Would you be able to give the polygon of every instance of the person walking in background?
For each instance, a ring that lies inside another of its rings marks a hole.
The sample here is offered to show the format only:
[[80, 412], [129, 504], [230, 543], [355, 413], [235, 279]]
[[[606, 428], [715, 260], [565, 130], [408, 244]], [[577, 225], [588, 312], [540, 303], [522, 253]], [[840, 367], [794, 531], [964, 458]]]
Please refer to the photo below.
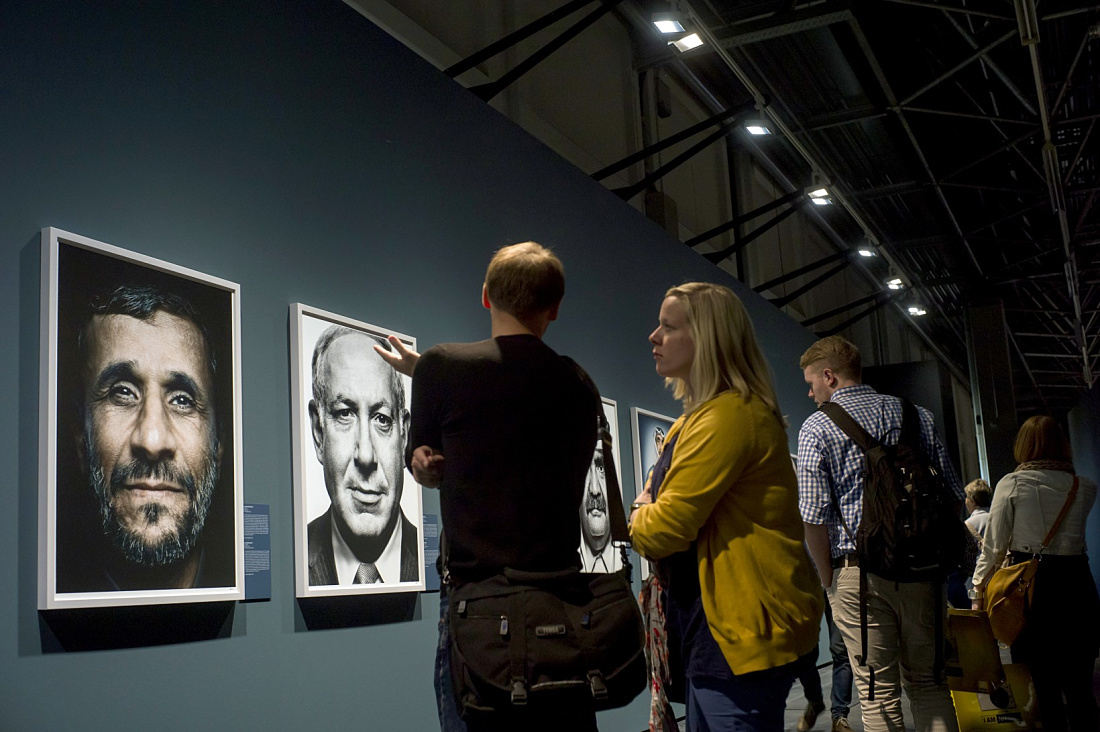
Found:
[[969, 516], [965, 522], [967, 526], [979, 539], [983, 539], [990, 515], [989, 510], [992, 501], [993, 491], [985, 480], [979, 478], [967, 484], [964, 489], [966, 497], [965, 503]]
[[[936, 582], [897, 582], [868, 572], [863, 576], [855, 541], [863, 514], [865, 459], [862, 449], [821, 409], [806, 419], [799, 433], [798, 474], [801, 513], [805, 524], [807, 543], [832, 609], [833, 617], [847, 644], [861, 707], [864, 727], [869, 732], [905, 729], [900, 692], [904, 684], [917, 731], [953, 732], [959, 728], [948, 686], [935, 675], [936, 644], [941, 640], [932, 618], [946, 614], [945, 601]], [[896, 397], [878, 394], [872, 387], [863, 384], [859, 348], [840, 336], [831, 336], [815, 342], [799, 360], [812, 399], [819, 405], [830, 401], [842, 407], [863, 429], [883, 444], [897, 444], [902, 428], [903, 403]], [[939, 439], [930, 412], [918, 407], [921, 447], [961, 506], [964, 496], [956, 474]], [[866, 582], [866, 665], [855, 663], [855, 656], [863, 646], [861, 634], [861, 581]]]
[[[1097, 704], [1092, 689], [1094, 665], [1100, 648], [1100, 598], [1090, 570], [1085, 539], [1086, 520], [1096, 498], [1097, 486], [1093, 481], [1075, 475], [1070, 445], [1058, 424], [1049, 416], [1034, 416], [1023, 423], [1016, 438], [1013, 452], [1019, 466], [999, 481], [994, 492], [981, 553], [974, 574], [973, 609], [982, 609], [986, 584], [1008, 554], [1012, 564], [1028, 561], [1038, 553], [1041, 557], [1033, 587], [1034, 593], [1027, 625], [1011, 648], [1012, 661], [1029, 665], [1045, 729], [1095, 732], [1098, 723]], [[1047, 547], [1041, 545], [1066, 503], [1069, 508], [1062, 523]]]
[[691, 732], [782, 729], [785, 700], [804, 656], [815, 650], [823, 601], [804, 545], [797, 507], [797, 486], [789, 455], [785, 429], [768, 368], [743, 305], [729, 288], [707, 283], [692, 283], [669, 289], [662, 304], [657, 329], [650, 335], [657, 372], [683, 403], [684, 413], [670, 428], [649, 485], [638, 498], [631, 522], [632, 545], [642, 555], [655, 561], [665, 592], [669, 654], [681, 654], [686, 677], [687, 729]]
[[[843, 732], [851, 729], [847, 719], [851, 706], [853, 679], [851, 665], [843, 637], [833, 620], [830, 606], [826, 599], [824, 610], [825, 619], [830, 641], [829, 647], [831, 658], [831, 732]], [[818, 652], [816, 647], [809, 663], [805, 664], [798, 677], [808, 703], [797, 724], [797, 732], [806, 732], [814, 727], [818, 717], [825, 709], [825, 705], [820, 676], [816, 663]]]

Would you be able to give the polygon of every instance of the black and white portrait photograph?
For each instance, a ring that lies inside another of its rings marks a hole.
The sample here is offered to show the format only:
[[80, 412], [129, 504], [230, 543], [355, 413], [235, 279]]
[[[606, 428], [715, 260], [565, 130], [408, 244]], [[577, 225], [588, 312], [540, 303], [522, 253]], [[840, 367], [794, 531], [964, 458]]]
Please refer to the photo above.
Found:
[[375, 349], [393, 349], [386, 338], [393, 335], [415, 350], [415, 338], [301, 304], [291, 305], [292, 397], [294, 444], [296, 589], [299, 597], [418, 591], [425, 590], [422, 533], [423, 518], [421, 489], [404, 466], [410, 416], [411, 379], [392, 370]]
[[[612, 545], [608, 493], [607, 471], [601, 441], [597, 440], [592, 462], [585, 481], [585, 489], [580, 510], [581, 526], [581, 542], [579, 551], [582, 562], [582, 572], [605, 573], [616, 571], [622, 567], [621, 552]], [[618, 467], [619, 462], [617, 408], [616, 402], [607, 398], [602, 398], [603, 411], [611, 433], [615, 466], [616, 484], [621, 485]]]
[[244, 597], [240, 452], [239, 291], [237, 284], [53, 228], [42, 232], [42, 351], [39, 608], [48, 609], [236, 600]]

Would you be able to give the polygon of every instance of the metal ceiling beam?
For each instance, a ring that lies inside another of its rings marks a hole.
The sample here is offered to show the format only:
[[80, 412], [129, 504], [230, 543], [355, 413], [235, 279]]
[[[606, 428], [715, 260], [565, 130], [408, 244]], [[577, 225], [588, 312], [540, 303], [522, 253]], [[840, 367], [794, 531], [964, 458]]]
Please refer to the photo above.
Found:
[[753, 287], [754, 291], [759, 293], [808, 273], [828, 264], [835, 262], [848, 256], [847, 252], [839, 251], [799, 268], [786, 273]]
[[1068, 70], [1064, 81], [1058, 95], [1051, 107], [1050, 116], [1052, 117], [1056, 115], [1069, 88], [1072, 78], [1085, 47], [1092, 34], [1092, 28], [1086, 28], [1074, 58]]
[[1094, 12], [1100, 10], [1100, 5], [1096, 4], [1091, 4], [1077, 8], [1049, 14], [1041, 17], [1040, 20], [1044, 22], [1080, 14]]
[[[733, 229], [737, 226], [748, 222], [785, 204], [794, 204], [794, 208], [805, 202], [804, 193], [801, 189], [786, 194], [755, 209], [739, 215], [728, 221], [685, 241], [686, 246], [692, 247]], [[801, 203], [796, 203], [801, 198]]]
[[1049, 406], [1036, 378], [1029, 365], [1022, 350], [1018, 344], [1010, 328], [1005, 323], [1005, 332], [1029, 379], [1045, 409], [1049, 412]]
[[681, 131], [663, 139], [596, 172], [591, 175], [594, 180], [599, 181], [632, 165], [643, 160], [647, 157], [689, 138], [694, 135], [717, 124], [729, 123], [734, 124], [742, 115], [747, 114], [755, 110], [755, 104], [749, 104], [739, 107], [729, 108]]
[[891, 297], [885, 293], [877, 292], [867, 296], [803, 320], [800, 324], [805, 327], [812, 325], [851, 309], [883, 298], [887, 298]]
[[761, 19], [734, 24], [713, 32], [713, 36], [721, 47], [727, 49], [791, 35], [841, 22], [845, 22], [851, 13], [847, 8], [836, 10], [837, 3], [823, 3], [785, 13], [777, 14]]
[[1080, 160], [1095, 126], [1096, 120], [1091, 120], [1087, 130], [1083, 136], [1075, 156], [1062, 181], [1063, 186], [1068, 186]]
[[[819, 331], [815, 334], [820, 338], [826, 337], [837, 334], [857, 322], [877, 311], [887, 304], [893, 302], [893, 298], [888, 298], [870, 306], [833, 327], [824, 331]], [[945, 361], [945, 365], [951, 370], [951, 361]], [[967, 382], [967, 388], [969, 388], [969, 383]]]
[[[939, 342], [906, 316], [906, 312], [894, 303], [899, 313], [929, 350], [946, 366], [960, 383], [969, 389], [970, 379], [946, 353]], [[724, 47], [716, 49], [718, 56], [749, 93], [760, 103], [765, 97]], [[835, 202], [843, 207], [872, 243], [879, 244], [879, 237], [862, 215], [846, 198], [841, 191], [833, 190], [832, 195]], [[772, 117], [777, 129], [813, 170], [823, 169], [783, 120]], [[675, 66], [690, 84], [701, 90], [702, 97], [713, 100], [713, 96], [705, 86], [683, 62], [679, 61]], [[829, 223], [817, 211], [810, 213], [838, 248], [843, 248], [847, 246]], [[791, 187], [796, 187], [771, 159], [755, 148], [770, 172]], [[630, 5], [623, 11], [637, 26], [649, 24]], [[706, 43], [717, 45], [717, 40], [704, 23], [700, 24], [699, 33]], [[693, 17], [700, 17], [691, 4], [691, 0], [680, 0], [682, 10]], [[877, 281], [866, 268], [860, 267], [865, 277], [873, 284]], [[885, 259], [894, 265], [893, 258], [887, 250], [881, 250]], [[851, 24], [855, 21], [849, 10], [846, 20]], [[949, 322], [957, 337], [961, 339], [954, 325]], [[910, 279], [916, 279], [910, 272]]]
[[853, 17], [849, 23], [857, 42], [870, 66], [875, 77], [892, 108], [896, 107], [895, 113], [913, 148], [956, 233], [959, 237], [971, 262], [979, 276], [985, 276], [968, 241], [964, 235], [956, 216], [935, 176], [925, 155], [900, 105], [886, 76], [857, 20]]
[[[850, 192], [853, 197], [866, 200], [897, 195], [906, 195], [925, 191], [929, 188], [929, 184], [915, 181], [904, 181], [900, 182], [866, 189], [853, 190]], [[894, 242], [895, 246], [901, 242]]]
[[964, 68], [980, 58], [984, 57], [987, 53], [1016, 35], [1018, 30], [1012, 29], [991, 43], [979, 49], [928, 83], [896, 104], [903, 107], [912, 101], [954, 75]]
[[612, 191], [626, 202], [671, 171], [677, 168], [727, 134], [725, 122], [719, 128], [665, 164], [658, 168], [635, 183], [628, 186], [617, 188]]
[[997, 148], [966, 164], [948, 173], [940, 178], [940, 182], [942, 183], [1000, 154], [1037, 134], [1040, 130], [1037, 128], [1028, 131], [1016, 138], [1007, 141]]
[[992, 228], [1018, 217], [1026, 214], [1035, 209], [1045, 205], [1045, 201], [1041, 200], [1030, 205], [1018, 208], [1009, 214], [984, 224], [970, 231], [965, 234], [969, 237], [988, 228]]
[[796, 289], [780, 297], [774, 298], [768, 301], [780, 308], [784, 307], [795, 300], [802, 295], [822, 284], [829, 279], [847, 268], [850, 263], [848, 260], [844, 260], [834, 267], [828, 270], [812, 280]]
[[449, 67], [445, 69], [443, 73], [453, 78], [511, 47], [573, 13], [583, 7], [590, 4], [596, 0], [573, 0], [533, 21]]
[[965, 7], [947, 6], [939, 3], [925, 2], [921, 2], [918, 0], [887, 0], [888, 2], [949, 12], [963, 14], [970, 16], [983, 17], [1009, 21], [1015, 20], [1014, 17], [987, 12], [974, 10]]
[[751, 232], [742, 236], [732, 245], [718, 252], [704, 253], [704, 257], [715, 264], [719, 263], [743, 248], [760, 236], [776, 226], [798, 210], [808, 200], [804, 197], [793, 202], [791, 206]]
[[1067, 286], [1074, 311], [1074, 327], [1077, 344], [1080, 350], [1082, 372], [1086, 385], [1092, 386], [1093, 378], [1084, 329], [1080, 294], [1079, 276], [1072, 244], [1059, 166], [1057, 149], [1052, 140], [1043, 76], [1039, 55], [1039, 29], [1026, 20], [1037, 17], [1035, 0], [1015, 0], [1020, 25], [1018, 32], [1029, 52], [1040, 112], [1040, 119], [1044, 135], [1043, 154], [1051, 204], [1058, 218], [1066, 260], [1065, 269]]
[[966, 113], [962, 112], [906, 105], [900, 108], [906, 112], [912, 112], [955, 117], [972, 119], [992, 122], [1010, 124], [1022, 124], [1026, 125], [1037, 126], [1034, 120], [1017, 119], [985, 114]]
[[[1031, 102], [1005, 72], [987, 55], [983, 54], [982, 59], [985, 64], [1004, 84], [1030, 114], [1036, 115], [1037, 111]], [[967, 30], [945, 11], [944, 16], [973, 50], [978, 48], [978, 43]]]
[[[471, 87], [468, 90], [487, 102], [571, 40], [614, 9], [622, 0], [599, 0], [601, 5], [518, 64], [495, 81]], [[510, 46], [519, 41], [513, 41]]]

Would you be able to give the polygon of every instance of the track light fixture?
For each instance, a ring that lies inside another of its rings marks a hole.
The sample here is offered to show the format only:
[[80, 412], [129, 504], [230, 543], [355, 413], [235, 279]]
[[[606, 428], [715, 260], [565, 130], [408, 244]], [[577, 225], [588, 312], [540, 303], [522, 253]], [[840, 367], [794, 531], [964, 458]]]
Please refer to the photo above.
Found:
[[664, 34], [682, 33], [686, 30], [683, 24], [683, 14], [677, 11], [664, 12], [654, 13], [651, 17], [652, 22], [659, 31]]

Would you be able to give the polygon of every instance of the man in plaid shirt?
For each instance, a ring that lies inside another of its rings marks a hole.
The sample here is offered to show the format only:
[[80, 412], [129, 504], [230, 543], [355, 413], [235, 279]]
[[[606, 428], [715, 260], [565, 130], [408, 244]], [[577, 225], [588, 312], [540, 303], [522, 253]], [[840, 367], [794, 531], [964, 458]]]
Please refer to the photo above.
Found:
[[[900, 583], [867, 574], [867, 665], [859, 666], [853, 656], [861, 652], [860, 573], [854, 540], [862, 515], [864, 453], [824, 412], [818, 411], [805, 420], [799, 434], [798, 455], [799, 504], [805, 525], [807, 546], [817, 568], [832, 609], [833, 616], [849, 650], [866, 731], [905, 730], [901, 704], [901, 688], [904, 684], [917, 731], [959, 729], [947, 684], [934, 679], [936, 602], [947, 606], [940, 584], [928, 582]], [[902, 426], [902, 400], [879, 393], [861, 382], [861, 360], [858, 348], [840, 336], [832, 336], [815, 342], [799, 360], [811, 396], [818, 405], [830, 401], [844, 408], [866, 431], [885, 444], [897, 444]], [[932, 414], [919, 406], [923, 450], [960, 502], [966, 497], [935, 429]], [[846, 721], [834, 720], [834, 730], [848, 729]], [[869, 692], [872, 677], [875, 683], [873, 700]]]

